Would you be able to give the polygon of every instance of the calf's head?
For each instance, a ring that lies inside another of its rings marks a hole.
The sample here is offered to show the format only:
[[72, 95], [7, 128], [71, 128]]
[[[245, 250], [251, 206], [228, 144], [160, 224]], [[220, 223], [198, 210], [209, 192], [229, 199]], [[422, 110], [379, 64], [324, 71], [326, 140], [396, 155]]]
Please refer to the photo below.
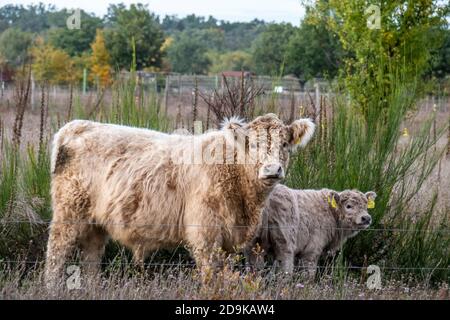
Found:
[[314, 123], [308, 119], [301, 119], [294, 121], [291, 125], [286, 125], [274, 114], [268, 114], [258, 117], [246, 124], [237, 125], [229, 127], [235, 131], [235, 140], [240, 151], [241, 156], [238, 157], [252, 175], [265, 184], [273, 184], [283, 178], [289, 161], [290, 153], [301, 146], [305, 146], [311, 138], [315, 129]]
[[330, 196], [332, 200], [330, 205], [334, 207], [338, 215], [339, 223], [341, 228], [347, 229], [350, 231], [356, 231], [368, 228], [372, 221], [372, 219], [368, 212], [368, 201], [374, 201], [376, 197], [376, 193], [372, 191], [367, 192], [365, 194], [359, 191], [345, 190], [346, 191], [338, 192], [332, 191]]

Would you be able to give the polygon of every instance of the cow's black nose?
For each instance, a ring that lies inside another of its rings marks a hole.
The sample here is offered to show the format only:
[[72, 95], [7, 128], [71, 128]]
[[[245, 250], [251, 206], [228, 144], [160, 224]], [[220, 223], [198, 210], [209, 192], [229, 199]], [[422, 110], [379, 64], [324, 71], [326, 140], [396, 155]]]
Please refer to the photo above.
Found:
[[369, 215], [364, 215], [366, 216], [362, 216], [361, 219], [362, 223], [366, 224], [370, 224], [372, 219], [371, 220], [371, 216]]

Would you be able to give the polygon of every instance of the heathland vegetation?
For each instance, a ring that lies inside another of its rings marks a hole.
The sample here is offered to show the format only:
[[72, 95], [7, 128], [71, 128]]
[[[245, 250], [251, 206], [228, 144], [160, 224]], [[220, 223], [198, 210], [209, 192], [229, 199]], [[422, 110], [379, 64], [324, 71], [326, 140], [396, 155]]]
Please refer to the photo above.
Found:
[[[292, 73], [303, 81], [317, 76], [329, 79], [333, 95], [305, 105], [297, 105], [294, 98], [290, 110], [280, 110], [277, 92], [267, 99], [259, 89], [243, 79], [227, 82], [213, 93], [193, 91], [191, 120], [202, 120], [205, 128], [213, 127], [227, 110], [246, 119], [268, 111], [279, 113], [286, 120], [308, 116], [317, 123], [317, 132], [311, 143], [292, 160], [285, 183], [294, 188], [319, 188], [373, 190], [378, 194], [375, 208], [370, 210], [373, 220], [372, 226], [347, 243], [334, 258], [321, 260], [316, 283], [306, 285], [300, 275], [288, 276], [246, 269], [241, 255], [233, 255], [210, 282], [202, 286], [185, 251], [179, 250], [154, 254], [147, 262], [147, 274], [130, 267], [130, 253], [115, 243], [109, 243], [103, 267], [103, 278], [87, 283], [84, 290], [54, 292], [57, 297], [80, 298], [292, 298], [448, 298], [450, 255], [450, 195], [448, 191], [450, 142], [448, 109], [450, 60], [449, 6], [438, 1], [382, 1], [380, 29], [368, 28], [365, 1], [341, 1], [329, 0], [307, 6], [306, 14], [299, 27], [256, 20], [249, 23], [233, 23], [195, 16], [158, 18], [142, 5], [112, 5], [103, 19], [82, 11], [82, 28], [74, 31], [66, 28], [67, 11], [41, 5], [28, 7], [9, 5], [0, 8], [0, 54], [2, 65], [15, 70], [13, 102], [0, 97], [0, 297], [48, 297], [40, 282], [49, 222], [51, 218], [50, 194], [49, 141], [52, 133], [65, 122], [78, 118], [143, 127], [169, 132], [176, 128], [181, 120], [163, 111], [164, 93], [143, 88], [135, 76], [137, 70], [199, 74], [216, 73], [226, 70], [247, 71], [281, 77]], [[80, 85], [84, 69], [88, 69], [90, 85], [99, 89], [95, 103], [88, 106], [82, 103], [81, 96], [71, 95], [67, 106], [49, 104], [48, 86], [54, 84]], [[382, 290], [369, 291], [366, 287], [368, 265], [377, 265], [381, 270]], [[29, 111], [31, 78], [41, 86], [40, 113]], [[441, 107], [423, 108], [422, 99], [428, 93], [448, 102]], [[128, 70], [132, 76], [125, 79], [119, 76], [119, 70]], [[106, 91], [111, 92], [109, 100], [101, 100]], [[206, 102], [201, 113], [199, 101]], [[403, 129], [409, 123], [409, 132]]]

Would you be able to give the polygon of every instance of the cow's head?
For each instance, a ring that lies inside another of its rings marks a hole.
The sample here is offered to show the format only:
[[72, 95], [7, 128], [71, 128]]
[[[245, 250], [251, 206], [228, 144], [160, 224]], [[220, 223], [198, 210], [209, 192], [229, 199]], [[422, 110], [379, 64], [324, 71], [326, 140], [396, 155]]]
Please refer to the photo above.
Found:
[[339, 192], [331, 191], [330, 193], [329, 204], [337, 211], [340, 227], [354, 235], [360, 230], [368, 228], [372, 222], [372, 218], [368, 212], [369, 203], [374, 201], [377, 196], [375, 192], [371, 191], [364, 193], [354, 190], [344, 190], [346, 191]]
[[301, 146], [305, 146], [311, 138], [315, 129], [314, 123], [308, 119], [301, 119], [294, 121], [291, 125], [286, 125], [274, 114], [267, 114], [259, 117], [248, 123], [230, 123], [224, 124], [230, 129], [234, 130], [237, 149], [240, 150], [240, 154], [237, 158], [246, 165], [247, 170], [252, 171], [254, 176], [265, 184], [273, 184], [283, 178], [289, 161], [289, 154]]

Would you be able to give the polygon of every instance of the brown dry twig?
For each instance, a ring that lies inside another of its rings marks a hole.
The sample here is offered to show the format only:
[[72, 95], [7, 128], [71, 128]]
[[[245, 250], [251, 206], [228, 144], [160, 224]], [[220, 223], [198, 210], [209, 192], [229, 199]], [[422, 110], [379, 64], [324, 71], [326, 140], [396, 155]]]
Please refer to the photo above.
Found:
[[215, 116], [216, 120], [216, 124], [219, 124], [223, 119], [237, 116], [249, 121], [251, 114], [251, 106], [255, 98], [264, 94], [264, 88], [255, 86], [251, 78], [245, 78], [242, 73], [238, 84], [236, 80], [231, 82], [224, 75], [222, 76], [223, 84], [222, 89], [216, 89], [210, 94], [206, 94], [199, 92], [199, 95], [206, 104], [210, 110]]

